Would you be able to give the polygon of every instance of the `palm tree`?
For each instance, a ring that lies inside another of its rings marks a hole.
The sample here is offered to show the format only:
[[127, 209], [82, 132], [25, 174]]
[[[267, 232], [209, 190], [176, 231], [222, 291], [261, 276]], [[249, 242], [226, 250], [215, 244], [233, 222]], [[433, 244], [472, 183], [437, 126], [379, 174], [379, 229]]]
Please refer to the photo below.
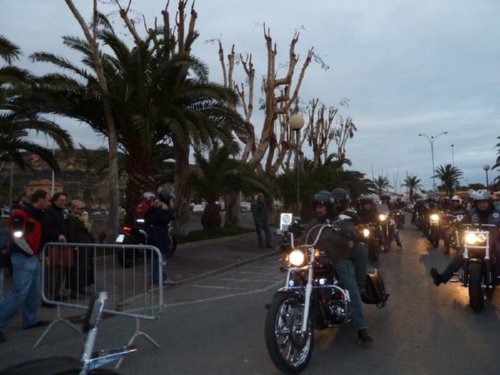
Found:
[[414, 194], [415, 190], [420, 189], [422, 188], [421, 180], [416, 177], [418, 176], [407, 176], [405, 179], [403, 184], [401, 184], [402, 187], [406, 187], [408, 190], [410, 203], [414, 201]]
[[[158, 174], [156, 157], [168, 147], [172, 148], [175, 161], [175, 188], [178, 204], [178, 225], [186, 224], [188, 216], [189, 187], [186, 182], [189, 168], [189, 151], [192, 146], [207, 145], [216, 138], [228, 143], [231, 138], [229, 128], [243, 130], [243, 122], [237, 113], [229, 108], [229, 103], [236, 104], [237, 100], [235, 93], [221, 86], [208, 82], [208, 70], [203, 63], [188, 54], [172, 53], [172, 40], [163, 36], [163, 30], [154, 33], [131, 48], [118, 37], [107, 20], [102, 16], [99, 38], [112, 52], [101, 54], [110, 97], [104, 98], [97, 86], [95, 75], [70, 63], [66, 59], [47, 53], [38, 53], [32, 56], [37, 60], [52, 63], [75, 74], [78, 78], [57, 74], [47, 75], [40, 80], [46, 93], [50, 94], [50, 108], [59, 113], [76, 118], [88, 124], [97, 132], [108, 135], [101, 104], [104, 99], [109, 102], [113, 113], [119, 145], [127, 156], [126, 169], [127, 174], [126, 203], [127, 219], [131, 220], [135, 205], [143, 191], [155, 191], [159, 183], [154, 179]], [[83, 62], [92, 72], [94, 68], [88, 43], [78, 38], [63, 37], [64, 44], [83, 53]]]
[[221, 223], [220, 208], [216, 203], [220, 197], [226, 194], [240, 191], [244, 193], [248, 193], [257, 191], [265, 193], [269, 195], [269, 188], [258, 176], [252, 166], [245, 162], [232, 158], [233, 154], [228, 147], [219, 147], [216, 143], [206, 159], [199, 153], [196, 154], [197, 167], [191, 174], [190, 182], [197, 194], [207, 202], [202, 217], [202, 224], [205, 230], [211, 230], [221, 228]]
[[26, 151], [39, 156], [44, 161], [55, 171], [59, 171], [59, 166], [51, 151], [29, 140], [30, 131], [40, 133], [54, 140], [63, 151], [68, 151], [72, 149], [72, 142], [69, 134], [53, 122], [40, 117], [37, 110], [26, 106], [24, 100], [30, 89], [34, 78], [26, 71], [10, 65], [12, 61], [18, 58], [20, 54], [19, 48], [4, 37], [0, 35], [0, 57], [6, 61], [8, 65], [0, 67], [0, 161], [12, 161], [23, 170], [28, 166], [23, 156]]
[[442, 165], [438, 167], [435, 171], [435, 175], [431, 177], [436, 177], [440, 179], [443, 185], [442, 186], [446, 192], [448, 196], [452, 196], [454, 191], [455, 186], [458, 184], [459, 178], [464, 174], [458, 168], [449, 164], [445, 164], [447, 165]]
[[392, 187], [389, 182], [388, 178], [384, 176], [378, 176], [377, 178], [372, 181], [375, 186], [377, 194], [381, 197], [387, 189], [391, 188]]

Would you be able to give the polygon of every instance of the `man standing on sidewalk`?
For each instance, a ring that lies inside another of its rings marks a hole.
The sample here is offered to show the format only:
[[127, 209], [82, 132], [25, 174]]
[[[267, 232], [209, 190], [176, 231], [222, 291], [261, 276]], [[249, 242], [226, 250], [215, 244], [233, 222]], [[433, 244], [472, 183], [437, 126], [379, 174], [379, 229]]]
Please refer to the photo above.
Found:
[[46, 325], [48, 322], [38, 320], [37, 310], [41, 293], [40, 286], [40, 271], [41, 261], [39, 253], [41, 249], [42, 229], [43, 212], [50, 204], [49, 194], [43, 190], [36, 190], [32, 195], [28, 204], [12, 213], [9, 218], [9, 232], [11, 240], [11, 259], [13, 270], [13, 279], [11, 289], [4, 300], [0, 304], [0, 342], [7, 341], [2, 331], [22, 307], [23, 310], [23, 329], [28, 329]]
[[264, 195], [261, 193], [257, 195], [256, 199], [251, 208], [256, 228], [258, 243], [259, 248], [264, 248], [264, 244], [266, 248], [273, 248], [272, 243], [272, 234], [269, 226], [267, 208], [264, 199]]

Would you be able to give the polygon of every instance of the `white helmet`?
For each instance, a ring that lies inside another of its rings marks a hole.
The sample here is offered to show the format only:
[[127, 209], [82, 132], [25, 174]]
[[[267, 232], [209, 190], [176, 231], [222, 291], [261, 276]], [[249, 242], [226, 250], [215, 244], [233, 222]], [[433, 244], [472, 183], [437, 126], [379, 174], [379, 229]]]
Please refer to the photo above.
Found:
[[150, 192], [144, 192], [142, 196], [145, 200], [153, 200], [157, 197], [156, 196], [154, 193]]
[[462, 202], [462, 200], [460, 196], [456, 195], [454, 195], [451, 199], [451, 201], [458, 201], [460, 205]]
[[487, 201], [491, 199], [491, 197], [489, 193], [485, 191], [477, 191], [475, 195], [474, 196], [474, 200], [478, 201], [479, 200], [485, 200]]

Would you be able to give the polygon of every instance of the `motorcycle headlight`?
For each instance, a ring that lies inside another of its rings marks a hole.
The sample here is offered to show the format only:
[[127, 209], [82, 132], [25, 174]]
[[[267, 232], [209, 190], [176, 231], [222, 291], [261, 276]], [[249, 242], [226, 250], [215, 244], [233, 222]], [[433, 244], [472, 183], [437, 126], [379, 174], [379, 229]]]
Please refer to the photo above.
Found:
[[13, 236], [16, 238], [21, 238], [23, 235], [23, 231], [21, 230], [16, 230], [13, 232]]
[[366, 228], [365, 227], [362, 231], [362, 234], [364, 238], [369, 238], [370, 234], [370, 230]]
[[305, 261], [305, 255], [303, 251], [298, 249], [294, 249], [289, 255], [289, 261], [291, 265], [298, 267], [303, 265]]
[[387, 215], [385, 214], [380, 214], [379, 216], [379, 220], [381, 221], [385, 221], [387, 219]]
[[439, 215], [437, 214], [432, 214], [431, 216], [430, 214], [430, 219], [433, 221], [438, 222], [439, 220]]
[[465, 243], [469, 245], [477, 245], [485, 242], [486, 240], [486, 238], [484, 234], [480, 233], [479, 234], [471, 232], [469, 232], [465, 234]]

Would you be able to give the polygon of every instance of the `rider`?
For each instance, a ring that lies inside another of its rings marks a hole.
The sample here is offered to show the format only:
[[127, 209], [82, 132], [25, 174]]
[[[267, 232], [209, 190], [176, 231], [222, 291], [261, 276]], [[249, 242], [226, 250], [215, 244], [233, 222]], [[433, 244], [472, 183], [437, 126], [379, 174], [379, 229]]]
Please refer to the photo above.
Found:
[[[175, 284], [167, 276], [167, 255], [169, 250], [168, 227], [169, 222], [174, 219], [174, 203], [175, 195], [169, 191], [163, 189], [158, 195], [158, 199], [155, 200], [145, 215], [145, 224], [148, 235], [148, 245], [156, 246], [160, 251], [162, 255], [162, 263], [163, 285]], [[159, 284], [158, 263], [158, 257], [153, 256], [152, 275], [153, 283]]]
[[373, 199], [367, 196], [362, 196], [360, 199], [360, 206], [358, 211], [358, 215], [360, 219], [361, 223], [365, 224], [372, 223], [377, 223], [378, 219], [379, 212], [374, 204]]
[[[475, 208], [471, 209], [470, 214], [472, 223], [477, 224], [491, 224], [495, 225], [497, 229], [495, 241], [492, 241], [495, 249], [492, 253], [495, 254], [496, 260], [500, 262], [500, 238], [498, 234], [498, 230], [500, 227], [500, 211], [493, 205], [491, 197], [487, 192], [481, 191], [476, 193], [473, 197], [475, 204]], [[463, 255], [461, 251], [453, 259], [442, 273], [439, 273], [436, 268], [431, 268], [430, 272], [435, 285], [438, 286], [449, 281], [455, 272], [459, 270], [463, 263]], [[496, 269], [497, 281], [500, 277], [500, 266], [496, 263]]]
[[155, 194], [151, 192], [144, 192], [142, 196], [142, 200], [137, 204], [136, 209], [136, 219], [144, 219], [145, 215], [149, 209], [151, 205], [156, 198]]
[[[353, 312], [353, 325], [358, 329], [358, 336], [360, 343], [369, 343], [373, 341], [372, 337], [368, 333], [366, 320], [364, 314], [360, 292], [365, 287], [366, 281], [366, 267], [368, 260], [368, 250], [361, 244], [354, 228], [350, 221], [342, 223], [342, 229], [340, 233], [332, 231], [323, 231], [320, 239], [318, 243], [318, 247], [326, 252], [333, 262], [336, 273], [342, 283], [350, 293]], [[342, 205], [343, 210], [337, 211], [334, 207], [334, 199], [331, 193], [327, 191], [319, 191], [313, 197], [312, 204], [314, 212], [315, 218], [308, 223], [307, 230], [323, 223], [328, 219], [333, 220], [345, 211], [349, 202], [349, 194], [343, 189], [335, 189], [335, 196], [340, 197], [344, 201]], [[360, 266], [356, 268], [355, 263]]]

